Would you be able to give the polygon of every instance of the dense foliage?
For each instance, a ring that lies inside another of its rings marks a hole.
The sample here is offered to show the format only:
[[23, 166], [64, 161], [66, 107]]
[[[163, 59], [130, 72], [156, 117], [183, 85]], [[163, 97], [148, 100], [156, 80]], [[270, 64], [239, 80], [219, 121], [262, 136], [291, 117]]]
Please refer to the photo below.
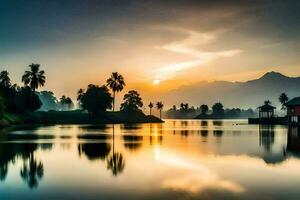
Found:
[[213, 114], [212, 112], [212, 114], [216, 117], [223, 117], [225, 112], [224, 108], [222, 103], [218, 102], [219, 103], [215, 103], [212, 107]]
[[112, 108], [112, 103], [113, 99], [107, 87], [105, 86], [101, 86], [101, 87], [96, 85], [90, 84], [87, 89], [86, 92], [81, 93], [80, 103], [82, 107], [82, 109], [87, 110], [90, 114], [94, 116], [103, 115], [106, 110]]
[[2, 97], [0, 95], [0, 119], [2, 119], [4, 115], [5, 106], [4, 105], [4, 101]]
[[133, 89], [126, 94], [124, 95], [123, 102], [120, 109], [121, 111], [130, 112], [135, 111], [142, 112], [141, 108], [143, 107], [143, 103], [139, 93]]
[[[37, 87], [44, 84], [45, 82], [44, 72], [39, 70], [39, 64], [38, 67], [33, 67], [34, 72], [37, 76], [33, 75], [30, 71], [26, 71], [23, 77], [23, 82], [24, 80], [25, 85], [30, 85], [28, 86], [20, 87], [15, 84], [13, 86], [10, 81], [9, 74], [7, 71], [0, 72], [0, 94], [3, 98], [4, 104], [4, 108], [5, 106], [7, 112], [14, 113], [21, 113], [32, 112], [39, 109], [41, 107], [42, 103], [39, 98], [37, 94], [34, 92]], [[26, 81], [25, 79], [26, 76]]]

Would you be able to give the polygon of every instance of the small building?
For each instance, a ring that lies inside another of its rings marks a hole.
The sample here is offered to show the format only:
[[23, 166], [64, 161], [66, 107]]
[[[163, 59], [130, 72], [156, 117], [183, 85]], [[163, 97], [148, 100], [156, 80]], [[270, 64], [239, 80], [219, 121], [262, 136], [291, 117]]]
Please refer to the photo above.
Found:
[[285, 105], [287, 108], [287, 115], [289, 124], [293, 124], [300, 125], [300, 97], [295, 97], [297, 98], [294, 98], [287, 102]]
[[274, 110], [277, 108], [268, 104], [264, 104], [263, 106], [258, 107], [259, 111], [259, 118], [273, 118], [274, 116]]

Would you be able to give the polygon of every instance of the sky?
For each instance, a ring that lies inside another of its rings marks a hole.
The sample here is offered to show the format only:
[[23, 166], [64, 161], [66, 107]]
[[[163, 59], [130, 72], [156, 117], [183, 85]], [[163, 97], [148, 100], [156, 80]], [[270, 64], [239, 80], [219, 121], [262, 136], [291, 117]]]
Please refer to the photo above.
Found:
[[290, 76], [300, 76], [300, 0], [266, 0], [238, 1], [230, 0], [226, 1], [200, 0], [89, 0], [14, 0], [0, 0], [0, 70], [5, 69], [9, 71], [13, 82], [20, 84], [21, 77], [29, 64], [38, 62], [47, 75], [46, 86], [42, 89], [54, 91], [58, 97], [64, 94], [74, 98], [78, 88], [85, 88], [90, 83], [102, 85], [113, 71], [117, 71], [123, 75], [127, 83], [126, 90], [136, 89], [143, 93], [157, 93], [171, 90], [203, 81], [223, 80], [230, 81], [243, 81], [257, 78], [268, 71], [278, 71]]

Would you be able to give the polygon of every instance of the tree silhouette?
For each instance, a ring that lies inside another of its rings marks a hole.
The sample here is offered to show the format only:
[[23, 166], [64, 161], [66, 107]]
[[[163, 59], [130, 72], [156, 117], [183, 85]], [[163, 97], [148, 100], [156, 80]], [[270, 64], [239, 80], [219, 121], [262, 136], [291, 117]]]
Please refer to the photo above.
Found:
[[207, 115], [207, 111], [208, 113], [209, 107], [207, 105], [203, 104], [200, 106], [201, 115]]
[[87, 110], [91, 115], [95, 116], [103, 114], [106, 110], [107, 109], [111, 109], [113, 99], [110, 94], [108, 88], [104, 85], [100, 87], [100, 86], [90, 84], [87, 89], [85, 93], [82, 96], [80, 100], [81, 106], [82, 104], [82, 109]]
[[223, 104], [219, 102], [217, 103], [215, 103], [212, 107], [214, 117], [215, 116], [222, 117], [224, 115], [224, 111]]
[[182, 111], [186, 111], [184, 112], [188, 111], [189, 107], [188, 103], [181, 103], [180, 106], [180, 110]]
[[40, 70], [40, 65], [38, 64], [33, 64], [33, 63], [27, 67], [31, 68], [30, 69], [30, 71], [25, 71], [25, 72], [22, 78], [22, 82], [24, 82], [25, 86], [29, 86], [32, 90], [34, 93], [37, 88], [38, 90], [38, 87], [44, 86], [45, 82], [45, 74], [44, 70]]
[[148, 106], [150, 109], [150, 115], [152, 115], [152, 109], [154, 106], [152, 102], [150, 102]]
[[133, 111], [137, 111], [141, 112], [141, 109], [143, 105], [142, 99], [137, 91], [133, 90], [130, 91], [124, 95], [123, 102], [120, 109], [122, 111], [129, 111], [129, 112]]
[[0, 85], [7, 87], [10, 87], [11, 86], [11, 82], [9, 81], [11, 81], [9, 77], [9, 73], [5, 70], [3, 71], [1, 71], [0, 76]]
[[32, 89], [30, 87], [26, 86], [27, 87], [22, 87], [18, 92], [18, 96], [17, 96], [19, 101], [21, 101], [22, 110], [23, 109], [31, 111], [34, 111], [39, 109], [42, 105], [42, 103], [40, 99], [36, 93], [32, 91]]
[[157, 102], [156, 107], [160, 112], [160, 120], [162, 117], [162, 110], [164, 106], [162, 102], [160, 101], [161, 102]]
[[281, 103], [282, 107], [281, 109], [284, 110], [286, 109], [285, 103], [286, 105], [286, 103], [289, 99], [286, 93], [282, 93], [279, 97], [279, 102]]
[[118, 92], [122, 91], [125, 85], [125, 81], [123, 76], [117, 72], [114, 72], [110, 75], [112, 76], [108, 79], [107, 80], [107, 85], [113, 92], [113, 112], [115, 108], [115, 93]]

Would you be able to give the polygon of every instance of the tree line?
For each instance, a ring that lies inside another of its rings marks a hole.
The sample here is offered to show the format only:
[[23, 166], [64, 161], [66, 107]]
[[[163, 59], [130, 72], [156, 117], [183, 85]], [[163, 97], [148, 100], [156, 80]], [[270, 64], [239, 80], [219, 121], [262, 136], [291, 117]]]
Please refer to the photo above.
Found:
[[[40, 69], [40, 64], [30, 64], [22, 77], [23, 86], [19, 86], [16, 84], [12, 84], [8, 71], [4, 70], [0, 73], [0, 117], [4, 115], [4, 113], [27, 114], [39, 110], [44, 110], [48, 111], [53, 110], [59, 110], [64, 111], [73, 109], [75, 105], [71, 98], [64, 95], [58, 100], [52, 91], [42, 91], [40, 92], [36, 91], [38, 88], [43, 87], [46, 81], [45, 71]], [[113, 72], [104, 85], [89, 84], [86, 89], [79, 89], [77, 93], [77, 99], [76, 99], [80, 109], [85, 110], [92, 116], [103, 116], [108, 109], [112, 109], [113, 113], [115, 110], [115, 98], [117, 93], [122, 91], [126, 85], [124, 77], [117, 72]], [[128, 113], [138, 112], [142, 113], [143, 101], [139, 93], [135, 90], [130, 90], [124, 95], [123, 100], [120, 106], [120, 111]], [[160, 110], [160, 117], [163, 107], [163, 102], [157, 102], [156, 105], [157, 109]], [[153, 107], [153, 103], [149, 103], [150, 109], [151, 111]]]
[[253, 117], [255, 114], [254, 110], [250, 108], [245, 110], [246, 109], [235, 108], [229, 109], [228, 107], [226, 110], [221, 102], [216, 102], [218, 103], [213, 104], [211, 108], [207, 105], [203, 104], [196, 108], [193, 106], [190, 107], [188, 103], [181, 103], [177, 109], [177, 105], [174, 105], [170, 109], [165, 112], [166, 117], [169, 118], [185, 118], [189, 119], [198, 118], [242, 118]]

